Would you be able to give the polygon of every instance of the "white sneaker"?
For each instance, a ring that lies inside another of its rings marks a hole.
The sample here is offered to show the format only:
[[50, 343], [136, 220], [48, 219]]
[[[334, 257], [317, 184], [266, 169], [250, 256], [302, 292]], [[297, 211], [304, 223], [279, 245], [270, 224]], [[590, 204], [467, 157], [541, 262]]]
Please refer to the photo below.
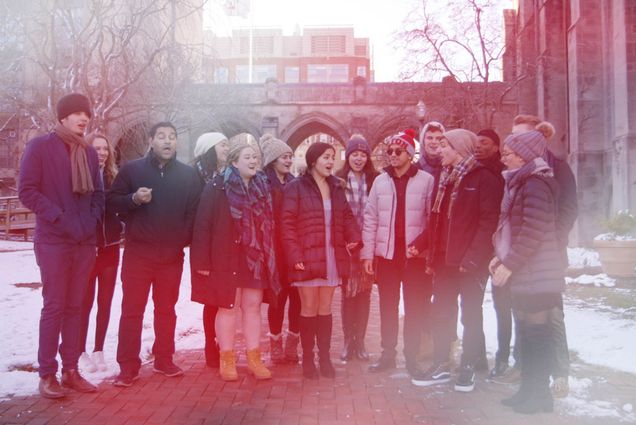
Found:
[[97, 366], [86, 352], [84, 352], [80, 355], [79, 362], [79, 367], [83, 372], [92, 373], [96, 372], [97, 370]]
[[99, 371], [104, 371], [108, 370], [108, 367], [104, 359], [104, 356], [103, 351], [97, 351], [92, 353], [92, 360], [97, 367]]

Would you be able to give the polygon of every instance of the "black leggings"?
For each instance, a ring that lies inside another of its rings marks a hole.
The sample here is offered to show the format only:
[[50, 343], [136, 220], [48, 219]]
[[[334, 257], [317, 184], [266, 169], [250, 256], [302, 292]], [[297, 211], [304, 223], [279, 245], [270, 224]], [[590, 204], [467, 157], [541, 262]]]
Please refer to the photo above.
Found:
[[94, 347], [93, 351], [103, 351], [105, 339], [110, 317], [110, 312], [116, 281], [119, 262], [119, 245], [112, 245], [104, 248], [99, 248], [96, 262], [90, 277], [81, 311], [80, 344], [81, 352], [86, 352], [86, 345], [90, 315], [95, 298], [96, 286], [98, 286], [97, 295], [97, 304], [96, 327]]
[[296, 287], [284, 286], [279, 293], [276, 308], [269, 304], [268, 311], [269, 330], [272, 335], [277, 335], [281, 333], [283, 324], [286, 300], [289, 299], [288, 318], [288, 327], [290, 332], [297, 333], [300, 331], [299, 322], [301, 307], [300, 296]]

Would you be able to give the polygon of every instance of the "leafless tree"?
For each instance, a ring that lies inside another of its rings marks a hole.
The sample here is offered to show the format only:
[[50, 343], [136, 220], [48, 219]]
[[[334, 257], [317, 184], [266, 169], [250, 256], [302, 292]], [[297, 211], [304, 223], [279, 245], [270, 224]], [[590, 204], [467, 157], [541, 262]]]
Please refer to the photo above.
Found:
[[[422, 0], [405, 21], [405, 30], [397, 34], [396, 40], [406, 53], [401, 76], [404, 80], [418, 79], [432, 81], [444, 79], [457, 82], [456, 87], [459, 91], [449, 115], [462, 114], [461, 121], [477, 123], [482, 126], [491, 126], [494, 114], [509, 91], [507, 87], [503, 89], [498, 88], [497, 93], [493, 93], [491, 83], [502, 79], [502, 59], [505, 48], [503, 29], [501, 0], [452, 0], [444, 3], [428, 0]], [[509, 87], [517, 83], [510, 82]]]
[[166, 114], [178, 109], [180, 86], [199, 77], [202, 46], [189, 44], [190, 40], [182, 34], [185, 29], [195, 29], [206, 0], [34, 0], [18, 2], [11, 0], [0, 0], [0, 24], [0, 87], [0, 106], [6, 110], [12, 110], [28, 121], [30, 128], [40, 131], [47, 130], [55, 121], [53, 114], [55, 102], [64, 94], [76, 91], [86, 94], [92, 103], [94, 112], [91, 129], [102, 129], [120, 123], [131, 116], [149, 114], [160, 111]]

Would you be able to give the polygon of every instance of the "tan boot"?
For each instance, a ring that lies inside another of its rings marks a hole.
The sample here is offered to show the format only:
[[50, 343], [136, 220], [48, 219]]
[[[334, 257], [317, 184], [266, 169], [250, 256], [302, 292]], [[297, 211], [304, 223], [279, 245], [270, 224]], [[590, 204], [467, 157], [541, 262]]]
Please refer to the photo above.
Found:
[[260, 349], [257, 348], [252, 350], [247, 350], [247, 363], [249, 372], [253, 374], [255, 378], [259, 380], [270, 379], [272, 376], [271, 371], [267, 369], [263, 363], [262, 364]]
[[225, 381], [236, 381], [238, 378], [238, 374], [236, 368], [236, 359], [235, 354], [233, 350], [227, 351], [220, 351], [220, 362], [219, 371], [221, 378]]

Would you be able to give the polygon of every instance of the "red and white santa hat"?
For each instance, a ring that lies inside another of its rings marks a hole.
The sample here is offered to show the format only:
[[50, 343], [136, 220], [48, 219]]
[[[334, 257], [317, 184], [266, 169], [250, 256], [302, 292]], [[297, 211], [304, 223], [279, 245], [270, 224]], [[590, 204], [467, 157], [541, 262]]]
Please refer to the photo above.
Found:
[[405, 149], [409, 156], [414, 157], [416, 150], [416, 133], [414, 129], [408, 128], [400, 133], [394, 135], [389, 138], [387, 143], [390, 147], [390, 145], [397, 145]]

